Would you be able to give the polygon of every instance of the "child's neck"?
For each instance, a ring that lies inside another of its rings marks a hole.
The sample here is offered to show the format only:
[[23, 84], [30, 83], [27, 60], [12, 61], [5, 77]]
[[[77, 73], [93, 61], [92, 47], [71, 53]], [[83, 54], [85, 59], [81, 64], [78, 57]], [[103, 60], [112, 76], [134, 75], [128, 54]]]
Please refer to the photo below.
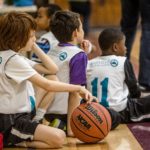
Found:
[[74, 41], [69, 41], [71, 42], [66, 42], [71, 44], [74, 45], [78, 45], [78, 43]]
[[103, 52], [102, 50], [102, 55], [100, 56], [104, 56], [115, 55], [114, 53], [107, 51]]
[[63, 42], [65, 43], [61, 42], [60, 43], [59, 45], [64, 45], [62, 44], [67, 45], [71, 45], [69, 46], [74, 45], [79, 45], [75, 42], [72, 41], [68, 42]]

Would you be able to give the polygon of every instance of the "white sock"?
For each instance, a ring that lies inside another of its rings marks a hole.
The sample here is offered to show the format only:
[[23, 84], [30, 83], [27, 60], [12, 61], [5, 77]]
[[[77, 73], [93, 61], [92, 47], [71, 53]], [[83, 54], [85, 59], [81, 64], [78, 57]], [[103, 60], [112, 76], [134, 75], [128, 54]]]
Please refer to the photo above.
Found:
[[38, 122], [38, 121], [42, 120], [46, 112], [46, 110], [39, 108], [36, 110], [36, 114], [34, 118], [33, 119], [33, 120]]

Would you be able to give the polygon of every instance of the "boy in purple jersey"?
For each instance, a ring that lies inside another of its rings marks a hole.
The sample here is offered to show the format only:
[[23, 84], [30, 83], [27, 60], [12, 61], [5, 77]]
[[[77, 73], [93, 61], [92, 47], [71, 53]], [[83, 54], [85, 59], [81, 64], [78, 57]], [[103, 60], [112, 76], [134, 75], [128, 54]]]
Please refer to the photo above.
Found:
[[[54, 49], [52, 48], [58, 44], [58, 40], [55, 37], [51, 31], [50, 26], [50, 21], [52, 17], [53, 14], [57, 11], [61, 10], [60, 6], [59, 6], [56, 4], [48, 4], [50, 5], [45, 5], [41, 6], [38, 10], [36, 19], [37, 27], [36, 35], [37, 39], [36, 42], [39, 47], [46, 53], [48, 53], [49, 50]], [[83, 40], [82, 44], [81, 42], [81, 47], [86, 47], [88, 44], [89, 49], [85, 49], [85, 52], [88, 53], [92, 53], [96, 51], [96, 47], [88, 40]], [[37, 61], [35, 62], [40, 62], [39, 58], [34, 54], [32, 56], [32, 60]]]
[[[59, 43], [55, 48], [50, 50], [48, 54], [54, 62], [58, 65], [59, 69], [58, 73], [57, 74], [58, 77], [61, 82], [70, 83], [78, 85], [86, 86], [87, 81], [86, 80], [87, 55], [84, 51], [89, 48], [89, 44], [84, 44], [82, 49], [78, 47], [79, 44], [83, 42], [84, 34], [79, 14], [69, 11], [59, 11], [55, 13], [55, 14], [52, 18], [50, 23], [50, 27], [52, 32], [55, 36], [58, 39]], [[70, 93], [68, 96], [66, 93], [61, 93], [61, 96], [59, 93], [55, 95], [55, 98], [52, 105], [49, 107], [47, 115], [45, 115], [46, 119], [57, 118], [62, 119], [66, 121], [67, 119], [67, 132], [68, 136], [73, 136], [73, 134], [70, 127], [70, 117], [74, 108], [76, 108], [80, 103], [81, 98], [80, 98], [79, 94], [73, 93], [74, 94]], [[113, 117], [115, 116], [113, 115], [111, 110], [109, 111], [114, 121], [118, 116]], [[117, 123], [112, 125], [112, 128], [115, 128], [118, 124], [118, 123], [114, 122]], [[66, 120], [64, 119], [65, 117], [63, 116], [66, 116]]]
[[[48, 54], [54, 62], [58, 65], [59, 69], [58, 73], [57, 74], [58, 77], [61, 82], [70, 83], [77, 85], [87, 86], [86, 85], [87, 81], [86, 78], [87, 56], [85, 52], [85, 50], [89, 48], [89, 44], [83, 44], [84, 39], [83, 41], [84, 34], [79, 14], [69, 11], [59, 11], [55, 13], [55, 14], [52, 18], [50, 23], [50, 27], [52, 32], [55, 36], [58, 39], [59, 43], [55, 48], [50, 50]], [[73, 134], [70, 127], [70, 117], [74, 108], [76, 108], [80, 103], [81, 98], [80, 98], [79, 94], [73, 93], [67, 94], [69, 93], [57, 93], [53, 102], [51, 106], [49, 107], [47, 115], [45, 115], [46, 119], [50, 120], [51, 121], [58, 127], [62, 129], [63, 124], [61, 120], [65, 121], [65, 124], [67, 121], [67, 132], [68, 136], [73, 136]], [[118, 120], [118, 113], [113, 111], [114, 110], [107, 110], [109, 111], [112, 118], [112, 129], [114, 129], [120, 122], [120, 120]], [[60, 120], [56, 121], [57, 117]], [[79, 47], [80, 44], [80, 49]]]
[[[88, 51], [89, 47], [89, 43], [84, 41], [84, 32], [82, 26], [82, 25], [79, 14], [69, 11], [57, 11], [52, 18], [50, 22], [50, 27], [51, 31], [55, 36], [58, 39], [59, 43], [55, 48], [50, 50], [48, 54], [54, 61], [58, 66], [59, 70], [57, 75], [60, 81], [67, 83], [70, 83], [78, 85], [86, 86], [86, 75], [87, 59], [88, 61], [87, 55], [84, 50]], [[59, 116], [63, 116], [61, 118], [68, 118], [67, 125], [67, 132], [69, 136], [73, 136], [70, 126], [69, 120], [72, 112], [75, 107], [79, 105], [80, 101], [80, 96], [77, 94], [73, 93], [67, 94], [69, 93], [62, 93], [62, 95], [56, 94], [56, 96], [53, 105], [49, 106], [48, 114], [45, 116], [48, 120], [53, 121], [51, 120], [55, 115], [57, 119]], [[79, 47], [80, 44], [80, 49]]]

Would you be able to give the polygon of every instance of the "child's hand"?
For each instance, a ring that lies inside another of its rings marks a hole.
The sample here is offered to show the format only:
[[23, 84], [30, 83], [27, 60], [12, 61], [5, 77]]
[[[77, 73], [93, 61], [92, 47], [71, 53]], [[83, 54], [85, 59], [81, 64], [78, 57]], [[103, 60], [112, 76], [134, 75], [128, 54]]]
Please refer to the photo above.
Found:
[[90, 102], [93, 100], [93, 97], [91, 93], [86, 89], [84, 89], [86, 88], [81, 86], [81, 88], [79, 92], [80, 96], [87, 101]]
[[[93, 98], [92, 102], [98, 103], [98, 99], [97, 98], [93, 96]], [[80, 104], [88, 102], [84, 99], [83, 98], [80, 102]]]
[[35, 51], [40, 48], [38, 46], [35, 42], [32, 47], [32, 50]]
[[80, 43], [80, 48], [84, 50], [86, 54], [87, 52], [87, 54], [90, 53], [92, 50], [92, 45], [90, 41], [88, 40], [83, 40], [81, 44]]
[[91, 101], [96, 102], [98, 103], [99, 101], [97, 97], [93, 96], [93, 100]]

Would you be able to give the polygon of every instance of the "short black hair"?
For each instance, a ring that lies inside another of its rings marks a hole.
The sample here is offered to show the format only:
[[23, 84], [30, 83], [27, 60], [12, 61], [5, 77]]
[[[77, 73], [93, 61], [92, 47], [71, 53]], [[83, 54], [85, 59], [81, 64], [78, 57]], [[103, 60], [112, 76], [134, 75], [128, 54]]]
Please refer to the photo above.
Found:
[[107, 51], [111, 46], [112, 48], [113, 44], [118, 42], [122, 40], [124, 36], [124, 35], [119, 29], [111, 28], [106, 28], [108, 29], [104, 29], [100, 34], [98, 40], [99, 45], [102, 51]]
[[63, 10], [61, 8], [61, 7], [56, 4], [50, 4], [42, 6], [47, 8], [47, 16], [50, 17], [57, 11]]

